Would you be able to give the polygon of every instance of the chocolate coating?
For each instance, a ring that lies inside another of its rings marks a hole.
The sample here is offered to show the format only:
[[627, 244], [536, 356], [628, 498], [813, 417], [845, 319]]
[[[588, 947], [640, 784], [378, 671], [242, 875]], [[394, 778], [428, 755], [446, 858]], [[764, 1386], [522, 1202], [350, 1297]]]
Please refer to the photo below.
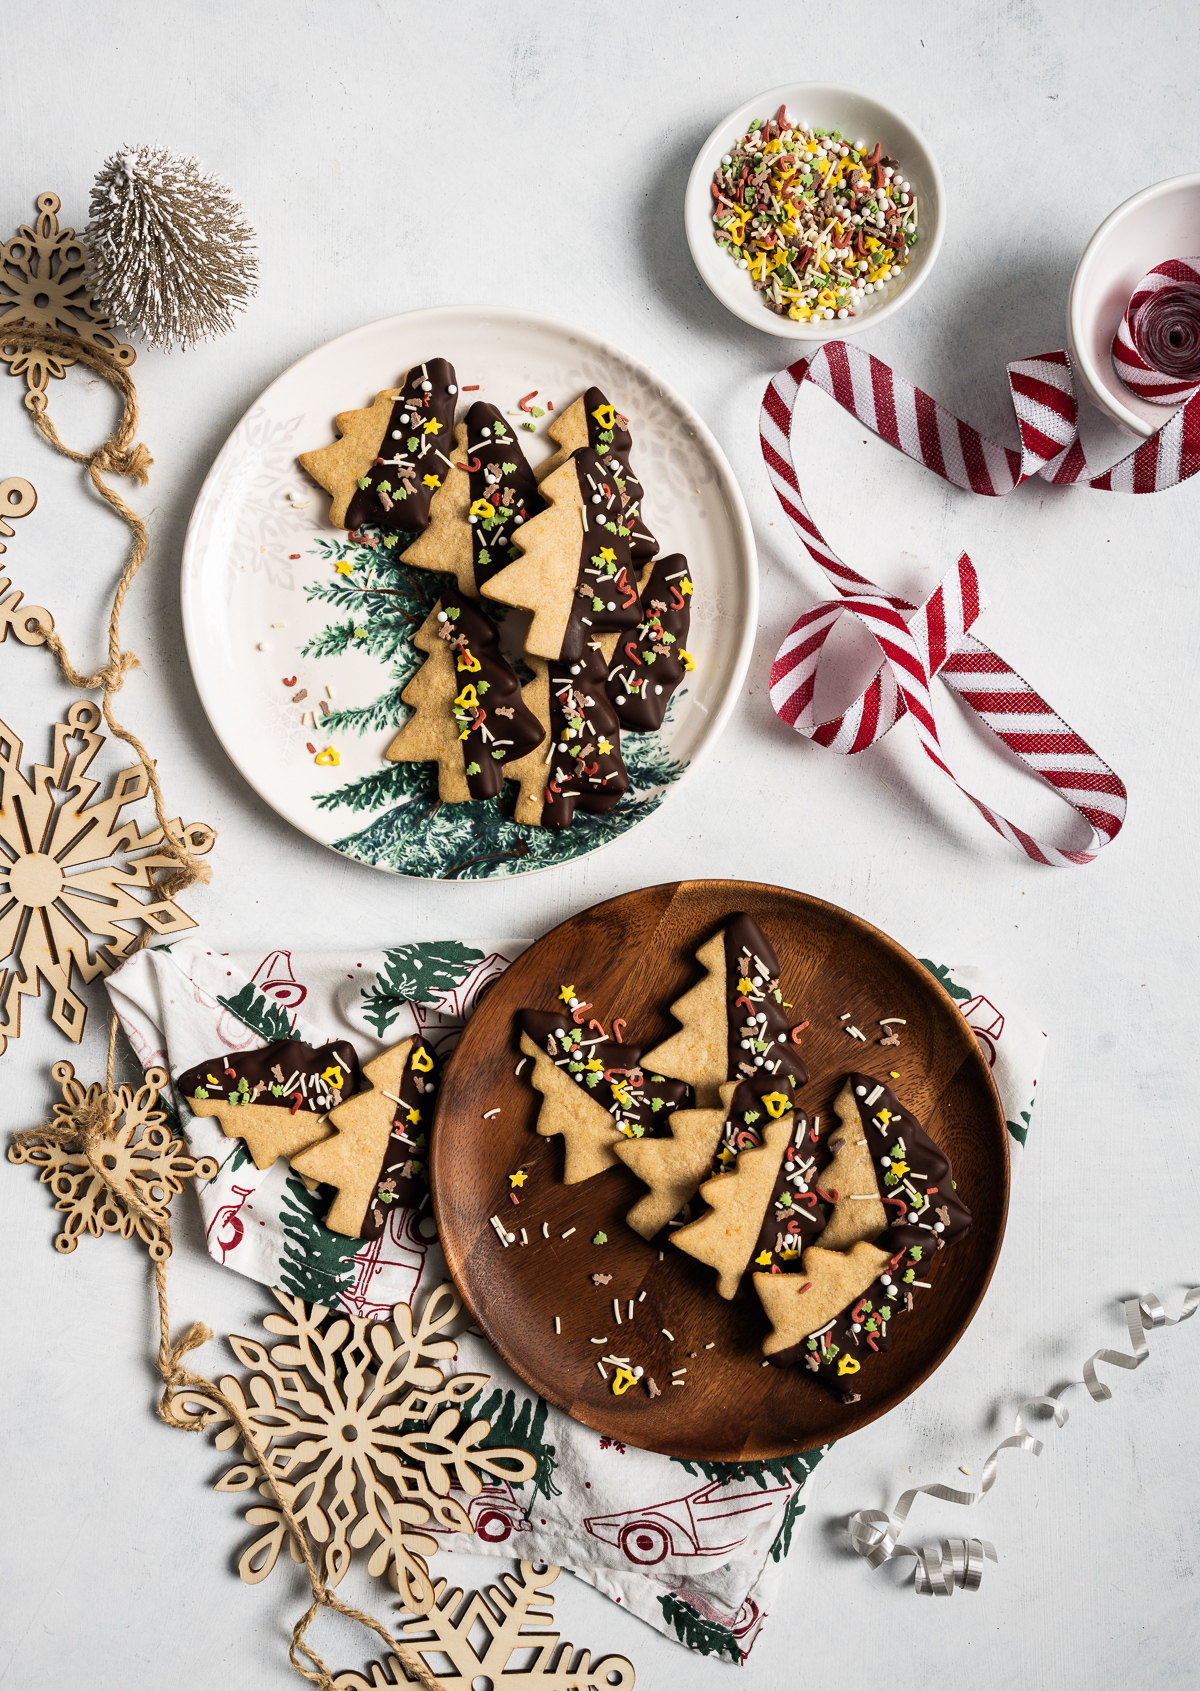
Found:
[[661, 727], [669, 700], [687, 671], [680, 655], [689, 635], [692, 582], [685, 557], [679, 553], [655, 560], [649, 576], [641, 587], [642, 621], [631, 639], [620, 641], [609, 672], [608, 691], [623, 727], [636, 731], [653, 731]]
[[[379, 1236], [386, 1226], [388, 1213], [393, 1206], [407, 1208], [419, 1205], [427, 1190], [428, 1141], [441, 1065], [431, 1047], [422, 1039], [416, 1038], [406, 1060], [392, 1126], [374, 1188], [359, 1233], [364, 1243]], [[431, 1066], [423, 1072], [414, 1066], [414, 1057], [421, 1063], [427, 1058]]]
[[640, 566], [656, 555], [660, 545], [646, 525], [641, 508], [644, 490], [629, 461], [632, 442], [627, 419], [613, 407], [601, 389], [592, 385], [583, 396], [588, 429], [589, 444], [616, 477], [626, 524], [630, 529], [630, 542], [633, 561]]
[[482, 500], [491, 508], [491, 516], [482, 510], [473, 513], [472, 542], [476, 588], [521, 555], [513, 545], [514, 532], [546, 507], [514, 431], [497, 407], [479, 400], [467, 411], [467, 459], [472, 507]]
[[584, 505], [577, 585], [560, 651], [561, 659], [574, 662], [584, 650], [588, 641], [603, 632], [632, 630], [638, 626], [642, 615], [630, 550], [630, 532], [621, 513], [620, 495], [614, 476], [590, 448], [579, 448], [572, 456]]
[[520, 679], [500, 650], [496, 627], [478, 602], [465, 597], [449, 586], [443, 591], [439, 604], [447, 620], [439, 623], [439, 634], [458, 649], [455, 674], [461, 688], [454, 701], [454, 716], [459, 725], [467, 783], [472, 799], [495, 797], [502, 788], [504, 763], [521, 757], [542, 743], [545, 736], [542, 724], [523, 702]]
[[[430, 499], [448, 471], [453, 444], [453, 427], [458, 395], [455, 369], [446, 359], [436, 358], [410, 368], [395, 403], [374, 465], [362, 479], [346, 510], [346, 526], [350, 531], [366, 526], [415, 535], [428, 527]], [[438, 484], [430, 487], [424, 478], [436, 475]], [[430, 391], [424, 391], [423, 382], [430, 381]]]
[[542, 820], [544, 825], [562, 828], [570, 825], [576, 808], [593, 813], [611, 812], [630, 785], [621, 753], [619, 723], [606, 692], [607, 665], [598, 643], [588, 645], [575, 662], [560, 661], [549, 665], [551, 756]]
[[357, 1052], [347, 1040], [316, 1047], [291, 1039], [282, 1039], [255, 1050], [223, 1054], [192, 1066], [178, 1077], [177, 1086], [183, 1098], [231, 1097], [240, 1094], [245, 1102], [322, 1113], [363, 1089]]

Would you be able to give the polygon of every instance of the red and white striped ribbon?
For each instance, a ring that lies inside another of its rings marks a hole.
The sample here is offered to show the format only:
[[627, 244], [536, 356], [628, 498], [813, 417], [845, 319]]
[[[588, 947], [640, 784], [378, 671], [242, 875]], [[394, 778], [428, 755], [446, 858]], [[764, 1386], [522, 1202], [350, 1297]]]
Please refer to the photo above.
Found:
[[1155, 267], [1137, 287], [1122, 318], [1111, 350], [1116, 375], [1132, 391], [1152, 403], [1176, 405], [1192, 396], [1200, 385], [1200, 258], [1171, 259]]
[[[1121, 779], [1010, 665], [969, 632], [984, 605], [975, 570], [965, 552], [922, 606], [886, 593], [835, 556], [813, 521], [800, 494], [790, 447], [793, 412], [803, 382], [820, 387], [865, 425], [912, 458], [963, 489], [991, 496], [1007, 494], [1035, 473], [1059, 485], [1083, 481], [1100, 490], [1142, 492], [1173, 484], [1200, 469], [1200, 399], [1189, 402], [1150, 440], [1105, 474], [1091, 478], [1078, 438], [1076, 404], [1069, 360], [1061, 351], [1009, 365], [1010, 388], [1022, 440], [1021, 452], [993, 443], [859, 347], [835, 341], [787, 368], [768, 385], [760, 418], [760, 442], [772, 485], [808, 552], [829, 577], [840, 598], [819, 604], [796, 621], [775, 658], [770, 677], [770, 698], [779, 717], [807, 737], [848, 755], [874, 744], [905, 715], [911, 715], [925, 753], [959, 788], [997, 832], [1035, 861], [1055, 865], [1088, 863], [1123, 827], [1127, 795]], [[935, 674], [961, 697], [1023, 762], [1057, 790], [1088, 824], [1091, 836], [1087, 849], [1069, 850], [1038, 840], [960, 785], [946, 761], [937, 732], [931, 686]], [[859, 698], [839, 716], [818, 724], [813, 708], [816, 676], [827, 638], [842, 613], [855, 616], [877, 640], [885, 660]]]

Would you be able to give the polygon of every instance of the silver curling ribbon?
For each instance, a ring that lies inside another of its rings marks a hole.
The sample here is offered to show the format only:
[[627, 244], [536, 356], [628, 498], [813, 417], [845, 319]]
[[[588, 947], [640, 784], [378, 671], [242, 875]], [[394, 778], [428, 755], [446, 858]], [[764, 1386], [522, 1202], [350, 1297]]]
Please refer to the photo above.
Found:
[[1200, 1285], [1187, 1290], [1178, 1317], [1169, 1318], [1155, 1293], [1126, 1300], [1123, 1305], [1132, 1353], [1099, 1348], [1083, 1364], [1081, 1379], [1068, 1382], [1053, 1394], [1030, 1398], [1022, 1403], [1015, 1416], [1014, 1433], [997, 1445], [987, 1458], [978, 1490], [969, 1492], [938, 1483], [908, 1489], [900, 1496], [890, 1513], [877, 1509], [861, 1509], [849, 1517], [848, 1526], [852, 1548], [874, 1569], [889, 1561], [910, 1558], [915, 1562], [914, 1589], [918, 1595], [952, 1596], [956, 1586], [969, 1591], [980, 1588], [985, 1560], [999, 1561], [993, 1544], [980, 1538], [953, 1538], [919, 1549], [898, 1542], [915, 1498], [924, 1495], [966, 1507], [981, 1501], [996, 1483], [999, 1453], [1011, 1448], [1039, 1456], [1044, 1446], [1027, 1428], [1022, 1417], [1034, 1408], [1048, 1409], [1060, 1429], [1070, 1417], [1060, 1398], [1068, 1391], [1082, 1384], [1097, 1403], [1112, 1398], [1112, 1389], [1097, 1378], [1096, 1363], [1101, 1362], [1134, 1371], [1148, 1357], [1147, 1328], [1174, 1326], [1191, 1317], [1200, 1305]]

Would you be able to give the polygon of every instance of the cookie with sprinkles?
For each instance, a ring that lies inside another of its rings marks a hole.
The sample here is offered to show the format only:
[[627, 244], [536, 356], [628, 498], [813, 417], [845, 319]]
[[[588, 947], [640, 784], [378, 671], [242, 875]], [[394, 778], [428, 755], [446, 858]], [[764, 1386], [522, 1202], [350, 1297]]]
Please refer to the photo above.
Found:
[[429, 656], [400, 696], [414, 711], [393, 739], [385, 754], [390, 761], [438, 761], [440, 800], [453, 803], [494, 797], [500, 792], [508, 759], [520, 760], [545, 740], [546, 728], [523, 702], [520, 679], [501, 651], [495, 626], [479, 604], [448, 587], [414, 638], [414, 645]]
[[738, 912], [696, 952], [706, 976], [671, 1006], [671, 1013], [682, 1025], [679, 1031], [646, 1055], [646, 1063], [656, 1071], [688, 1082], [695, 1090], [699, 1106], [710, 1108], [719, 1103], [721, 1085], [728, 1080], [744, 1083], [755, 1097], [777, 1092], [789, 1101], [795, 1090], [808, 1082], [808, 1072], [791, 1034], [789, 1007], [782, 998], [779, 961], [765, 934], [749, 915]]
[[737, 1085], [729, 1081], [720, 1088], [721, 1105], [713, 1108], [679, 1109], [670, 1115], [668, 1136], [636, 1139], [614, 1145], [616, 1155], [649, 1189], [627, 1213], [626, 1222], [647, 1241], [653, 1239], [682, 1211], [713, 1172], [713, 1164], [725, 1132], [729, 1104]]
[[[894, 1317], [915, 1310], [915, 1295], [933, 1289], [928, 1275], [933, 1259], [963, 1236], [971, 1225], [971, 1215], [956, 1193], [950, 1161], [888, 1087], [863, 1074], [852, 1074], [835, 1105], [841, 1125], [828, 1139], [835, 1154], [815, 1188], [822, 1202], [833, 1201], [827, 1225], [817, 1245], [804, 1250], [800, 1275], [754, 1274], [754, 1284], [773, 1327], [763, 1346], [764, 1356], [777, 1366], [801, 1365], [850, 1401], [856, 1401], [853, 1378], [870, 1356], [890, 1348]], [[881, 1230], [878, 1224], [881, 1209], [891, 1217]], [[849, 1249], [829, 1247], [852, 1237]], [[870, 1222], [858, 1221], [855, 1211], [870, 1214]]]
[[633, 731], [653, 731], [661, 727], [669, 700], [685, 675], [696, 666], [685, 645], [689, 634], [693, 584], [686, 558], [679, 553], [655, 560], [641, 582], [642, 621], [630, 638], [618, 637], [606, 687], [622, 726]]
[[336, 1187], [336, 1194], [323, 1223], [331, 1231], [354, 1238], [374, 1238], [383, 1230], [389, 1205], [411, 1195], [423, 1171], [437, 1075], [437, 1058], [423, 1039], [411, 1037], [364, 1065], [365, 1088], [329, 1112], [331, 1136], [291, 1157], [292, 1166], [304, 1179]]
[[309, 475], [331, 495], [330, 521], [333, 526], [354, 530], [367, 525], [416, 535], [428, 525], [431, 495], [442, 485], [447, 471], [458, 389], [453, 365], [437, 357], [408, 370], [398, 388], [378, 392], [371, 407], [337, 414], [334, 424], [341, 438], [329, 446], [299, 455], [297, 460]]
[[575, 451], [584, 446], [592, 448], [614, 476], [621, 498], [621, 508], [630, 531], [631, 554], [636, 565], [655, 557], [659, 544], [647, 527], [642, 510], [644, 490], [629, 461], [632, 444], [628, 418], [618, 412], [600, 388], [593, 385], [554, 420], [547, 432], [559, 449], [538, 471], [539, 482], [555, 472]]
[[613, 1151], [615, 1143], [645, 1138], [688, 1099], [687, 1086], [650, 1074], [640, 1063], [640, 1050], [591, 1031], [600, 1024], [577, 1025], [568, 1007], [558, 1011], [522, 1010], [520, 1017], [520, 1047], [524, 1055], [534, 1060], [530, 1082], [543, 1096], [536, 1129], [541, 1137], [563, 1136], [565, 1151], [563, 1183], [576, 1184], [618, 1163]]
[[590, 639], [606, 631], [634, 630], [641, 621], [641, 606], [630, 554], [630, 532], [623, 519], [615, 479], [592, 449], [584, 446], [539, 485], [546, 509], [512, 532], [519, 557], [481, 585], [483, 597], [534, 613], [525, 651], [553, 661], [575, 662]]
[[551, 757], [541, 816], [542, 825], [563, 828], [570, 825], [576, 809], [601, 815], [612, 810], [629, 787], [629, 777], [621, 754], [619, 721], [606, 693], [607, 664], [599, 641], [591, 641], [577, 660], [549, 664], [549, 724]]
[[403, 555], [403, 562], [455, 574], [461, 591], [476, 597], [483, 583], [519, 556], [512, 541], [516, 531], [545, 508], [534, 474], [510, 425], [496, 406], [481, 401], [474, 403], [455, 431], [455, 447], [445, 485], [432, 497], [430, 526]]
[[789, 1113], [766, 1122], [760, 1143], [740, 1151], [728, 1172], [705, 1181], [698, 1194], [709, 1207], [703, 1216], [675, 1230], [671, 1236], [674, 1246], [717, 1270], [717, 1292], [725, 1299], [735, 1298], [752, 1260], [761, 1230], [763, 1216], [768, 1212], [786, 1152], [792, 1145], [795, 1118]]
[[326, 1112], [357, 1093], [362, 1083], [358, 1054], [347, 1040], [316, 1047], [293, 1039], [277, 1040], [252, 1051], [228, 1053], [200, 1062], [180, 1074], [175, 1083], [177, 1092], [194, 1115], [215, 1118], [226, 1137], [243, 1139], [257, 1168], [265, 1171], [281, 1156], [286, 1158], [327, 1137], [332, 1131], [325, 1122]]

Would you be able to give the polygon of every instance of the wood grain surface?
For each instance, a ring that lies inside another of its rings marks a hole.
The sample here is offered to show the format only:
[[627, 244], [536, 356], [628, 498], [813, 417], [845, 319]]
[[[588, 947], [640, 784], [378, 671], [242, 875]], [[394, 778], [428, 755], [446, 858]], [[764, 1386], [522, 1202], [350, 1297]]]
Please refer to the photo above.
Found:
[[[684, 1458], [733, 1461], [792, 1454], [847, 1435], [898, 1404], [936, 1368], [966, 1329], [988, 1284], [1003, 1239], [1008, 1197], [1007, 1132], [998, 1094], [976, 1038], [939, 982], [902, 948], [855, 916], [798, 892], [737, 881], [693, 881], [641, 889], [580, 913], [536, 942], [491, 988], [471, 1019], [447, 1069], [436, 1112], [430, 1157], [435, 1213], [450, 1272], [482, 1331], [511, 1368], [539, 1394], [588, 1426], [628, 1443]], [[911, 1315], [896, 1318], [892, 1350], [868, 1361], [854, 1380], [862, 1401], [849, 1407], [801, 1371], [764, 1367], [760, 1346], [768, 1324], [754, 1294], [730, 1304], [717, 1296], [711, 1271], [669, 1246], [660, 1257], [623, 1219], [645, 1187], [623, 1167], [570, 1187], [562, 1185], [563, 1143], [534, 1132], [540, 1097], [515, 1070], [519, 1058], [516, 1016], [523, 1007], [551, 1008], [567, 983], [606, 1026], [624, 1016], [626, 1042], [648, 1050], [676, 1027], [668, 1006], [700, 976], [694, 951], [738, 910], [758, 921], [780, 957], [782, 994], [811, 1025], [802, 1038], [810, 1079], [802, 1107], [830, 1122], [834, 1097], [851, 1068], [886, 1079], [951, 1158], [958, 1190], [974, 1217], [969, 1234], [932, 1264], [931, 1285]], [[630, 1356], [663, 1390], [655, 1400], [640, 1385], [617, 1397], [594, 1365], [606, 1352]], [[905, 1017], [900, 1047], [879, 1048], [882, 1017]], [[488, 1218], [499, 1215], [517, 1240], [506, 1249]], [[528, 1176], [511, 1203], [509, 1175], [522, 1167]], [[865, 1045], [846, 1033], [851, 1024], [868, 1036]], [[682, 1368], [684, 1388], [670, 1386], [672, 1371]], [[597, 1271], [613, 1276], [606, 1286], [592, 1284]]]

